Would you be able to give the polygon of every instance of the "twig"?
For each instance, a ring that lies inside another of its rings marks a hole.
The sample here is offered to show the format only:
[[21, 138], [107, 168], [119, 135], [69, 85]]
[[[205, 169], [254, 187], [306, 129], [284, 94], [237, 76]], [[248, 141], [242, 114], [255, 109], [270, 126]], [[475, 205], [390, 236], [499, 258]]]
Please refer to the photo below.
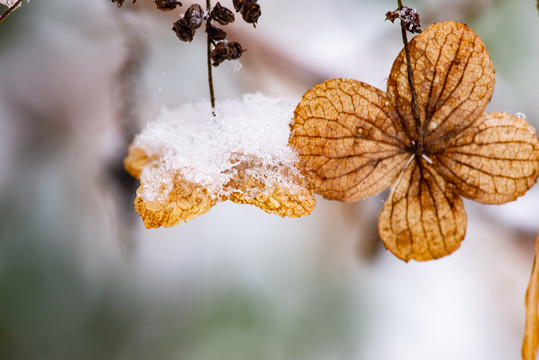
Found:
[[0, 23], [17, 8], [19, 7], [22, 0], [19, 0], [6, 11], [0, 16]]
[[[210, 96], [210, 100], [212, 109], [212, 113], [215, 117], [215, 100], [213, 82], [212, 70], [211, 55], [211, 41], [208, 31], [207, 34], [207, 57], [208, 79], [209, 88]], [[211, 0], [206, 0], [206, 5], [208, 13], [211, 9]], [[207, 30], [211, 25], [211, 19], [207, 19]]]
[[[410, 86], [412, 97], [412, 109], [415, 122], [418, 134], [418, 141], [416, 153], [422, 154], [423, 150], [424, 137], [425, 129], [421, 124], [419, 112], [419, 108], [417, 100], [417, 95], [415, 87], [413, 80], [413, 71], [411, 65], [410, 50], [409, 52], [408, 41], [404, 21], [400, 18], [401, 31], [404, 47], [406, 59], [407, 73], [408, 81]], [[398, 11], [403, 10], [403, 5], [401, 0], [398, 0]]]

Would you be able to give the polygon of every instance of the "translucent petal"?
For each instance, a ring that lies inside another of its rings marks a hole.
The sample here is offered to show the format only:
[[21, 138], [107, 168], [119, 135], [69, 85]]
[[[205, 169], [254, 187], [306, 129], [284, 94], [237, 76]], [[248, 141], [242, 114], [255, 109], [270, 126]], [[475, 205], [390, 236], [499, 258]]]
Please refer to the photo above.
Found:
[[466, 226], [466, 213], [461, 199], [456, 189], [442, 178], [431, 166], [427, 161], [414, 159], [402, 173], [392, 188], [389, 196], [379, 216], [378, 231], [387, 249], [402, 260], [408, 261], [412, 259], [422, 261], [439, 258], [449, 254], [456, 250], [465, 236]]

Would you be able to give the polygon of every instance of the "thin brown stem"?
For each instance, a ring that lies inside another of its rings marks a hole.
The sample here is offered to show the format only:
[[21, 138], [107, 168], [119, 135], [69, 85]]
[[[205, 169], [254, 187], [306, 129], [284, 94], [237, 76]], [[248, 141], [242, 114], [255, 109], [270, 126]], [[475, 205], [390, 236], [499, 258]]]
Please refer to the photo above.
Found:
[[[425, 128], [422, 126], [419, 113], [419, 108], [417, 98], [417, 94], [414, 83], [413, 78], [413, 70], [411, 64], [411, 60], [406, 30], [403, 20], [401, 18], [401, 30], [402, 38], [404, 46], [406, 61], [407, 71], [407, 75], [412, 97], [412, 110], [415, 122], [418, 135], [417, 153], [420, 154], [423, 152], [423, 148]], [[402, 1], [398, 0], [398, 11], [403, 9]]]
[[[210, 95], [210, 99], [212, 110], [212, 114], [215, 115], [215, 99], [213, 81], [212, 69], [211, 56], [211, 43], [210, 36], [207, 30], [207, 57], [208, 79], [209, 89]], [[211, 0], [206, 0], [206, 5], [208, 12], [211, 10]], [[208, 29], [211, 24], [211, 19], [207, 19], [206, 25]]]
[[19, 7], [22, 0], [18, 0], [18, 1], [5, 11], [0, 17], [0, 23], [9, 15], [16, 9]]

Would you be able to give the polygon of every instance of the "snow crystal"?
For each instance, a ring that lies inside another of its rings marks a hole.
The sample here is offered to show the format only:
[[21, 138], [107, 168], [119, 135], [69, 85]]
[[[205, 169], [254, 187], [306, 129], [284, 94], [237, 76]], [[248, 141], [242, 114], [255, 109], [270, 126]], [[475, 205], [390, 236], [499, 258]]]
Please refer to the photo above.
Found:
[[204, 186], [208, 192], [217, 196], [230, 194], [224, 193], [223, 186], [237, 175], [236, 165], [240, 162], [249, 164], [246, 175], [253, 178], [262, 180], [267, 184], [279, 184], [293, 189], [295, 185], [286, 183], [281, 174], [285, 170], [300, 173], [295, 169], [296, 155], [288, 145], [290, 127], [296, 102], [273, 98], [258, 93], [245, 95], [240, 99], [233, 99], [216, 103], [215, 118], [208, 100], [186, 104], [174, 110], [162, 109], [158, 119], [148, 124], [146, 129], [135, 139], [133, 145], [144, 150], [148, 157], [154, 157], [160, 160], [158, 167], [147, 165], [142, 171], [141, 175], [144, 185], [142, 196], [146, 200], [158, 200], [172, 189], [173, 174], [179, 171], [184, 179]]
[[229, 63], [233, 70], [233, 71], [237, 72], [241, 70], [242, 66], [242, 63], [238, 60], [240, 59], [232, 59], [234, 60], [229, 60]]
[[515, 115], [517, 118], [522, 119], [527, 119], [526, 114], [525, 114], [521, 112], [517, 112]]

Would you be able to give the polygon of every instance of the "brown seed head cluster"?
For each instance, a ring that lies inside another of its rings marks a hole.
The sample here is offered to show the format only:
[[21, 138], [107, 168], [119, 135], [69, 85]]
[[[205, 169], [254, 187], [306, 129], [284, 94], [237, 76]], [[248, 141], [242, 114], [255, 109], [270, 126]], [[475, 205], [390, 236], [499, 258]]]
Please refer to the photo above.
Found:
[[[232, 60], [239, 59], [245, 50], [239, 42], [228, 42], [226, 31], [212, 23], [214, 22], [222, 26], [230, 24], [235, 21], [235, 17], [234, 12], [217, 2], [212, 8], [205, 12], [199, 4], [192, 4], [173, 25], [172, 29], [180, 41], [189, 42], [193, 40], [197, 30], [201, 27], [204, 21], [206, 21], [205, 30], [212, 47], [210, 52], [211, 64], [217, 66], [227, 60]], [[257, 0], [234, 0], [233, 5], [236, 12], [240, 13], [245, 22], [253, 24], [256, 28], [256, 24], [261, 14], [261, 10]], [[182, 6], [181, 2], [174, 0], [153, 0], [159, 10], [166, 11], [173, 10], [178, 6]], [[126, 0], [110, 0], [120, 8]], [[136, 0], [132, 1], [136, 4]]]
[[[215, 22], [222, 26], [235, 22], [234, 12], [217, 2], [211, 10], [205, 13], [200, 5], [196, 4], [191, 5], [185, 13], [182, 18], [176, 21], [172, 29], [180, 40], [188, 42], [192, 41], [198, 28], [201, 27], [203, 21], [206, 21], [205, 30], [213, 48], [210, 53], [211, 60], [213, 66], [217, 66], [227, 60], [232, 60], [239, 59], [244, 51], [245, 51], [239, 42], [228, 42], [226, 31], [212, 22]], [[255, 24], [260, 15], [260, 6], [254, 1], [235, 1], [234, 4], [236, 11], [241, 13], [243, 18], [246, 22]]]

